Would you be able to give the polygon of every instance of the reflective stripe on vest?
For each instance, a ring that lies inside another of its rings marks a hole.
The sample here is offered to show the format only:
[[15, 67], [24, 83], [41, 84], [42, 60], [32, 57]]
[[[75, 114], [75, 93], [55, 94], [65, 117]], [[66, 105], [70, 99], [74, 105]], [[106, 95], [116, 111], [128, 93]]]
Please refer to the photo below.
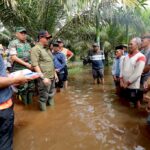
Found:
[[13, 102], [12, 104], [12, 99], [11, 99], [7, 100], [7, 101], [0, 104], [0, 110], [3, 110], [8, 108], [12, 106]]

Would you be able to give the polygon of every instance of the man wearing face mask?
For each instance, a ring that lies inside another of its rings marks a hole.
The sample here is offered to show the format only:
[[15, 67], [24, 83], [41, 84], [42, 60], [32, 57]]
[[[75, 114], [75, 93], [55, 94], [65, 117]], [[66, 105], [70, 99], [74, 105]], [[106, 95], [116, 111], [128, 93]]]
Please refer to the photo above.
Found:
[[55, 85], [55, 75], [56, 75], [54, 67], [53, 58], [53, 57], [50, 51], [47, 47], [48, 47], [48, 42], [52, 37], [47, 31], [43, 30], [44, 31], [40, 31], [38, 35], [38, 41], [36, 45], [31, 49], [31, 58], [32, 66], [33, 66], [35, 71], [41, 74], [41, 78], [38, 81], [39, 99], [40, 109], [41, 111], [45, 111], [46, 109], [46, 105], [51, 106], [55, 105], [54, 104], [54, 100], [53, 98], [55, 91], [54, 93]]
[[[27, 33], [25, 28], [23, 27], [17, 27], [16, 30], [16, 39], [10, 42], [8, 48], [10, 53], [10, 57], [13, 64], [12, 69], [14, 71], [22, 70], [24, 69], [28, 69], [32, 70], [32, 67], [30, 63], [30, 53], [31, 47], [29, 43], [28, 43], [26, 39], [27, 39]], [[33, 93], [34, 87], [34, 83], [35, 82], [31, 81], [27, 83], [18, 87], [18, 94], [20, 98], [21, 98], [25, 105], [33, 103], [32, 102]]]

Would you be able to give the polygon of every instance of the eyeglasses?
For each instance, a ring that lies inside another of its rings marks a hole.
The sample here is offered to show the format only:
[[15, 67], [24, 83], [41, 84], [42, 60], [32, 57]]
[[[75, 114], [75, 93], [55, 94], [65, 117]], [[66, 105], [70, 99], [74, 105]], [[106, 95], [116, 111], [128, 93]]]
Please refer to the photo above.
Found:
[[45, 38], [45, 39], [49, 40], [53, 37], [51, 36], [47, 37], [43, 36], [38, 36], [39, 40], [41, 38]]
[[48, 40], [52, 38], [52, 36], [51, 36], [49, 37], [44, 37]]

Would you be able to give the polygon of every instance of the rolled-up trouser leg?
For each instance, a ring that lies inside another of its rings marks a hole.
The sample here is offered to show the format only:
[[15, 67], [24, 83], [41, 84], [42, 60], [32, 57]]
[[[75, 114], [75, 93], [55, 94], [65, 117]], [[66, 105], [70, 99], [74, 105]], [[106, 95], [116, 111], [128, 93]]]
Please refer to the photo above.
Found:
[[0, 150], [12, 150], [13, 148], [13, 134], [14, 118], [14, 112], [12, 108], [6, 108], [8, 109], [0, 110]]

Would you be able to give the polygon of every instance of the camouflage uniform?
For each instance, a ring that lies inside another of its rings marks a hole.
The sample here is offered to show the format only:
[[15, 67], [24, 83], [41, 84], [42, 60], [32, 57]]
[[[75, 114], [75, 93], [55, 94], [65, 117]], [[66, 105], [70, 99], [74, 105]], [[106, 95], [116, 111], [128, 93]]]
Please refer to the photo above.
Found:
[[[11, 41], [8, 47], [10, 52], [10, 56], [15, 55], [17, 55], [17, 57], [25, 61], [26, 62], [30, 63], [30, 53], [31, 47], [28, 42], [22, 43], [20, 40], [16, 39], [12, 41]], [[34, 86], [34, 81], [30, 81], [30, 82], [23, 84], [25, 85], [20, 85], [18, 88], [18, 94], [20, 98], [21, 96], [22, 101], [26, 104], [28, 104], [32, 103], [32, 99], [34, 87], [35, 85]], [[12, 70], [15, 71], [20, 70], [27, 69], [26, 67], [16, 62], [14, 62], [12, 68], [13, 66]]]
[[53, 57], [50, 51], [45, 48], [39, 43], [38, 43], [32, 48], [31, 53], [31, 63], [33, 67], [39, 66], [44, 76], [44, 78], [47, 78], [51, 80], [51, 84], [47, 86], [44, 84], [42, 79], [38, 79], [38, 81], [39, 97], [40, 97], [39, 100], [41, 110], [45, 110], [46, 104], [50, 105], [54, 105], [54, 101], [53, 97], [55, 92], [55, 79], [54, 81], [55, 72], [53, 60]]

